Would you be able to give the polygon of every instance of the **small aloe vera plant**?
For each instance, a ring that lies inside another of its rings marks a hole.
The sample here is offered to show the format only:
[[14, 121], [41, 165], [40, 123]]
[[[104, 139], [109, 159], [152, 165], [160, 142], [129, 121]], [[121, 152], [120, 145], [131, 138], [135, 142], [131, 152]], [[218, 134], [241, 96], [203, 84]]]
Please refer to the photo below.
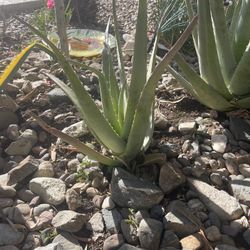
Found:
[[[104, 155], [90, 148], [80, 141], [67, 135], [56, 129], [49, 127], [38, 118], [40, 125], [49, 132], [75, 147], [79, 151], [87, 155], [92, 159], [96, 160], [103, 164], [110, 166], [114, 166], [121, 165], [130, 166], [133, 161], [141, 152], [145, 152], [150, 143], [153, 134], [154, 92], [158, 82], [167, 66], [187, 39], [196, 23], [197, 18], [193, 19], [180, 38], [160, 63], [156, 64], [156, 60], [157, 38], [155, 42], [153, 51], [151, 55], [149, 65], [147, 65], [147, 0], [139, 0], [139, 5], [136, 30], [132, 74], [131, 80], [129, 84], [127, 83], [122, 56], [121, 43], [118, 32], [115, 5], [115, 1], [113, 0], [113, 9], [114, 27], [117, 44], [117, 51], [118, 63], [120, 74], [120, 81], [117, 80], [112, 62], [111, 52], [107, 42], [108, 38], [108, 28], [106, 31], [106, 40], [102, 55], [103, 65], [103, 70], [102, 72], [83, 64], [65, 58], [56, 46], [37, 30], [33, 27], [26, 23], [29, 28], [42, 38], [46, 45], [37, 42], [30, 45], [23, 50], [10, 64], [5, 71], [0, 77], [0, 86], [11, 80], [15, 73], [29, 54], [35, 48], [39, 48], [47, 53], [59, 62], [70, 82], [70, 87], [51, 74], [47, 74], [58, 86], [62, 88], [76, 106], [92, 134], [101, 145], [108, 149], [108, 154]], [[87, 92], [75, 71], [73, 69], [72, 64], [81, 65], [84, 69], [92, 71], [99, 79], [100, 92], [102, 104], [102, 109], [98, 108], [93, 100]], [[19, 19], [23, 23], [25, 22]]]
[[[197, 13], [199, 17], [198, 25], [193, 31], [193, 39], [196, 52], [198, 56], [199, 68], [200, 74], [196, 73], [194, 69], [189, 65], [179, 53], [176, 55], [175, 60], [181, 70], [181, 74], [169, 66], [168, 69], [191, 94], [198, 100], [205, 105], [219, 111], [226, 111], [241, 108], [250, 108], [250, 72], [249, 68], [250, 62], [250, 31], [249, 27], [250, 21], [250, 0], [235, 0], [232, 5], [225, 10], [224, 4], [224, 0], [197, 0]], [[190, 18], [194, 17], [194, 12], [192, 6], [192, 0], [185, 0], [188, 13]]]

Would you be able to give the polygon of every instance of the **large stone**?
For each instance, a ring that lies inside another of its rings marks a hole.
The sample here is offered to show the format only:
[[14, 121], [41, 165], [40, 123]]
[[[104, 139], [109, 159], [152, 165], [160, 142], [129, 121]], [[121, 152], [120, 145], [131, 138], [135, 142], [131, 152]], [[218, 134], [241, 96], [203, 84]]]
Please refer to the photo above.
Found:
[[23, 240], [25, 235], [24, 234], [24, 233], [13, 229], [9, 224], [6, 224], [0, 223], [0, 246], [7, 245], [15, 245], [20, 244]]
[[229, 190], [235, 198], [245, 205], [250, 206], [250, 178], [245, 178], [247, 179], [239, 180], [233, 180], [229, 182]]
[[162, 199], [164, 195], [160, 189], [156, 186], [150, 182], [140, 179], [120, 168], [114, 168], [111, 183], [111, 196], [115, 203], [122, 207], [128, 207], [136, 209], [150, 208], [154, 205], [159, 204]]
[[26, 177], [30, 175], [36, 171], [40, 163], [40, 161], [31, 156], [28, 156], [18, 164], [15, 168], [11, 169], [8, 173], [8, 183], [6, 184], [11, 185], [16, 184], [21, 181], [25, 179]]
[[0, 118], [1, 116], [0, 123], [0, 131], [6, 129], [7, 129], [10, 124], [14, 124], [18, 123], [18, 119], [16, 114], [14, 112], [7, 108], [0, 107]]
[[222, 190], [219, 190], [204, 182], [190, 178], [188, 178], [188, 182], [191, 188], [195, 191], [196, 191], [199, 197], [208, 209], [218, 214], [222, 221], [223, 220], [231, 220], [238, 219], [243, 213], [243, 211], [239, 203], [235, 198], [231, 196], [226, 192]]
[[52, 242], [53, 243], [59, 243], [61, 248], [58, 249], [62, 250], [83, 250], [79, 243], [75, 238], [68, 233], [64, 232], [56, 236]]
[[52, 224], [55, 228], [63, 230], [69, 232], [76, 232], [80, 230], [85, 222], [86, 222], [86, 218], [85, 214], [78, 213], [70, 210], [64, 210], [59, 212], [58, 212], [52, 221]]
[[51, 243], [45, 246], [35, 248], [35, 250], [61, 250], [62, 248], [59, 242], [55, 243]]
[[165, 216], [163, 220], [164, 226], [166, 230], [172, 230], [176, 235], [180, 237], [184, 237], [196, 232], [199, 230], [199, 226], [201, 223], [198, 218], [195, 217], [192, 213], [190, 209], [182, 202], [178, 200], [174, 200], [176, 201], [171, 202], [167, 209], [168, 213]]
[[132, 245], [130, 245], [126, 243], [122, 245], [118, 250], [143, 250], [140, 248], [136, 247]]
[[163, 227], [162, 223], [160, 221], [153, 219], [149, 218], [144, 220], [141, 220], [141, 221], [138, 228], [138, 235], [141, 247], [145, 248], [149, 250], [154, 250], [159, 248], [161, 236], [162, 235]]
[[186, 179], [184, 175], [182, 174], [181, 170], [176, 167], [174, 167], [170, 164], [165, 163], [162, 167], [161, 167], [159, 179], [159, 185], [163, 191], [163, 192], [167, 194], [171, 192], [175, 189], [181, 185], [185, 183]]
[[29, 184], [29, 187], [31, 191], [41, 197], [42, 200], [46, 203], [48, 203], [52, 205], [58, 205], [64, 202], [65, 198], [66, 186], [64, 182], [62, 180], [54, 178], [42, 177], [39, 177], [32, 179]]
[[123, 235], [127, 242], [133, 245], [137, 245], [138, 243], [137, 230], [135, 226], [134, 226], [126, 220], [122, 220], [121, 223], [121, 230], [123, 234]]

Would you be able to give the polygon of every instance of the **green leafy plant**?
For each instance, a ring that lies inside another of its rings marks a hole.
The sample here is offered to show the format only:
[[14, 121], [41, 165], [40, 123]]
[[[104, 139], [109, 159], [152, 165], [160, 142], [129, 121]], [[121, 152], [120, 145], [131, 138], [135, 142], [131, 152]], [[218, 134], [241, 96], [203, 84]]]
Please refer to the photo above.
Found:
[[[70, 82], [69, 86], [51, 74], [47, 74], [71, 99], [76, 106], [87, 125], [90, 131], [101, 145], [108, 149], [108, 153], [104, 155], [89, 147], [78, 140], [69, 136], [54, 128], [50, 127], [37, 117], [36, 118], [39, 123], [44, 129], [68, 143], [72, 145], [79, 151], [87, 155], [91, 158], [103, 164], [110, 166], [124, 165], [128, 167], [131, 163], [140, 153], [145, 152], [151, 141], [154, 126], [154, 92], [160, 78], [167, 66], [187, 39], [196, 23], [197, 17], [193, 18], [190, 24], [175, 44], [158, 64], [156, 64], [156, 55], [158, 36], [159, 32], [158, 30], [153, 50], [150, 59], [149, 65], [147, 65], [147, 0], [139, 0], [139, 5], [136, 29], [132, 74], [131, 80], [129, 84], [127, 82], [122, 57], [121, 42], [119, 38], [116, 13], [115, 8], [115, 0], [113, 0], [113, 6], [114, 28], [116, 34], [118, 63], [120, 74], [120, 81], [117, 80], [112, 62], [111, 51], [108, 45], [108, 29], [109, 25], [107, 25], [106, 36], [102, 55], [103, 65], [103, 73], [97, 70], [81, 63], [71, 60], [67, 60], [55, 45], [46, 38], [47, 37], [30, 25], [26, 23], [28, 27], [43, 39], [47, 46], [39, 43], [32, 44], [23, 50], [12, 62], [0, 78], [0, 86], [9, 81], [29, 54], [34, 48], [38, 48], [46, 52], [59, 62]], [[99, 79], [100, 91], [102, 103], [102, 110], [99, 109], [84, 87], [77, 74], [73, 69], [72, 64], [77, 65], [96, 74]], [[23, 23], [24, 21], [17, 19]]]
[[[249, 27], [250, 17], [250, 1], [246, 0], [242, 0], [236, 1], [225, 11], [223, 0], [208, 0], [210, 1], [197, 0], [197, 10], [199, 19], [197, 27], [193, 30], [193, 38], [194, 44], [198, 57], [200, 75], [196, 73], [194, 69], [189, 65], [180, 54], [176, 55], [175, 59], [181, 70], [181, 74], [169, 66], [168, 69], [190, 93], [202, 103], [211, 108], [221, 111], [225, 111], [240, 108], [250, 108], [250, 73], [249, 69], [250, 57], [250, 31]], [[192, 18], [194, 14], [193, 8], [190, 0], [186, 0], [186, 4], [188, 11], [189, 17]]]

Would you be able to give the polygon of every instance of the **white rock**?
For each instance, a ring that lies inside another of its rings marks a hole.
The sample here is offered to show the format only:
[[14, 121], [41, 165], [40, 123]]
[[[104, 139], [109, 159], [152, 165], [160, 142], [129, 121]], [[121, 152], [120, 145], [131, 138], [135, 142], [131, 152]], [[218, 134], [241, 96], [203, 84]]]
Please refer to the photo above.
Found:
[[34, 193], [41, 197], [42, 200], [46, 203], [47, 203], [54, 205], [58, 205], [65, 201], [66, 186], [64, 182], [62, 180], [54, 178], [44, 177], [38, 177], [33, 179], [32, 179], [29, 184], [29, 189]]
[[115, 206], [115, 205], [112, 199], [110, 198], [112, 197], [106, 197], [103, 202], [102, 204], [102, 208], [109, 209], [110, 210], [114, 208]]
[[185, 134], [189, 134], [194, 132], [196, 128], [196, 122], [183, 122], [185, 123], [180, 123], [178, 127], [178, 130], [181, 132], [179, 133]]
[[215, 151], [220, 153], [224, 153], [227, 145], [227, 137], [225, 135], [219, 134], [215, 134], [211, 136], [212, 147]]

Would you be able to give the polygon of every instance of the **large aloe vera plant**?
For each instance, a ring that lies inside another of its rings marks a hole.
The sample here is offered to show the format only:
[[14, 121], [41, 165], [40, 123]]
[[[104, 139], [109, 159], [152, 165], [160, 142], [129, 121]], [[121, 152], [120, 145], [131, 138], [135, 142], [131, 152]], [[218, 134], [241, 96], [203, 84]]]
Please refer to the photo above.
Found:
[[[225, 111], [240, 108], [250, 108], [250, 72], [249, 68], [250, 62], [250, 31], [249, 27], [250, 21], [250, 0], [237, 0], [225, 11], [223, 0], [197, 0], [197, 10], [199, 18], [197, 27], [193, 30], [193, 40], [198, 57], [200, 74], [196, 73], [194, 69], [188, 64], [180, 54], [176, 55], [175, 59], [181, 70], [181, 74], [169, 66], [169, 70], [190, 93], [206, 106], [221, 111]], [[192, 7], [191, 0], [185, 0], [190, 19], [194, 14]]]
[[[33, 27], [26, 23], [29, 28], [42, 38], [46, 45], [41, 44], [36, 42], [24, 49], [10, 64], [5, 71], [0, 77], [0, 86], [9, 81], [14, 75], [23, 62], [34, 48], [39, 48], [47, 53], [60, 63], [70, 82], [70, 87], [51, 74], [47, 74], [56, 84], [62, 88], [76, 106], [87, 125], [90, 131], [101, 145], [108, 149], [108, 155], [103, 155], [87, 146], [78, 140], [67, 135], [53, 128], [49, 127], [38, 119], [39, 123], [47, 130], [75, 147], [81, 152], [105, 165], [114, 166], [121, 164], [129, 166], [132, 160], [139, 154], [147, 149], [152, 138], [153, 130], [154, 91], [163, 72], [191, 33], [197, 19], [195, 17], [175, 45], [170, 50], [160, 63], [156, 64], [156, 50], [157, 38], [150, 59], [149, 65], [147, 65], [147, 0], [139, 0], [139, 5], [135, 39], [134, 55], [131, 80], [129, 84], [127, 82], [122, 57], [121, 42], [118, 35], [115, 7], [115, 0], [113, 0], [113, 11], [114, 23], [117, 45], [117, 55], [120, 74], [119, 81], [116, 78], [111, 56], [111, 52], [107, 42], [108, 36], [108, 28], [106, 31], [106, 42], [102, 53], [103, 65], [103, 71], [101, 72], [95, 69], [80, 63], [66, 59], [56, 46], [47, 39], [46, 37]], [[100, 91], [102, 103], [102, 109], [100, 110], [85, 89], [77, 74], [73, 69], [72, 64], [76, 64], [96, 74], [99, 79]]]

